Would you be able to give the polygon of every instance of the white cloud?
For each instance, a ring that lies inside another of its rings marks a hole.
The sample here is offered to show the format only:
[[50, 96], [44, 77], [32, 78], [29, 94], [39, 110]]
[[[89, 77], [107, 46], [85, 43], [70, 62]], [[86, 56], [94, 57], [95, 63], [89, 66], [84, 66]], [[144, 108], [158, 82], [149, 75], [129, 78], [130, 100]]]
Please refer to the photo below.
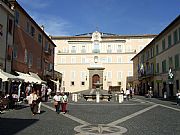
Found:
[[43, 0], [17, 0], [18, 2], [26, 6], [30, 6], [29, 7], [37, 9], [42, 8], [46, 8], [49, 4], [47, 1]]
[[[48, 36], [49, 35], [53, 35], [51, 36], [58, 35], [56, 36], [65, 35], [69, 35], [71, 34], [67, 31], [71, 29], [71, 24], [67, 21], [62, 18], [61, 17], [54, 14], [48, 14], [48, 12], [44, 13], [40, 12], [36, 12], [36, 9], [45, 9], [49, 6], [51, 1], [39, 0], [18, 0], [18, 1], [21, 5], [25, 7], [26, 8], [24, 8], [27, 12], [35, 21], [39, 26], [41, 26], [43, 25]], [[26, 9], [27, 7], [31, 7], [27, 9]]]
[[69, 34], [68, 30], [71, 26], [69, 22], [59, 17], [52, 15], [47, 16], [47, 14], [44, 18], [42, 15], [35, 14], [37, 15], [33, 15], [32, 17], [39, 25], [39, 26], [43, 25], [45, 29], [45, 32], [49, 35], [57, 36], [64, 35], [69, 35]]

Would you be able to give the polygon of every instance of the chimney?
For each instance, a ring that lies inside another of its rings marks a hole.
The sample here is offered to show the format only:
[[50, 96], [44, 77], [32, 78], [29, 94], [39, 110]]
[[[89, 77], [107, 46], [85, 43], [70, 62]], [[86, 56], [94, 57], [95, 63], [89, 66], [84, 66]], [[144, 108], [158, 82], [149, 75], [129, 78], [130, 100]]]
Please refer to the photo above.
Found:
[[41, 28], [44, 32], [44, 25], [41, 25]]

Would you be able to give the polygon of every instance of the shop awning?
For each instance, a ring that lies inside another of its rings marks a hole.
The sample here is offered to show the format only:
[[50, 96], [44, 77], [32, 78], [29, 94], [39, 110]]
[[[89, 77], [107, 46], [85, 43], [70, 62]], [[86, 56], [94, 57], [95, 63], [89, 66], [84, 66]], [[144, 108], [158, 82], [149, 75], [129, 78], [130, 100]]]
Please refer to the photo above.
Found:
[[19, 77], [6, 72], [4, 72], [4, 71], [0, 69], [0, 77], [2, 80], [3, 81], [15, 80], [14, 81], [24, 80], [25, 79], [19, 78]]
[[20, 75], [17, 77], [24, 79], [25, 82], [34, 83], [39, 83], [37, 84], [45, 83], [47, 83], [39, 78], [38, 80], [38, 78], [33, 76], [26, 73], [19, 72], [15, 71]]
[[44, 81], [36, 74], [32, 72], [28, 72], [31, 74], [29, 75], [41, 81], [41, 83], [46, 83], [46, 81]]

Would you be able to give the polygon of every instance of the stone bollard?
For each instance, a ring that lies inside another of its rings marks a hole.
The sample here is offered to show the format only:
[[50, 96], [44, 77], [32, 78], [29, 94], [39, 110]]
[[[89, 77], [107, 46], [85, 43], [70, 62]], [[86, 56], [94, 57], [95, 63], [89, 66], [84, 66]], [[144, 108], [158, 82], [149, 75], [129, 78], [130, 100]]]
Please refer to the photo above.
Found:
[[119, 95], [115, 94], [115, 99], [113, 100], [118, 101], [118, 96]]
[[72, 94], [72, 101], [74, 101], [74, 94]]
[[100, 97], [100, 96], [99, 92], [96, 92], [96, 103], [99, 103]]
[[167, 92], [164, 92], [164, 99], [168, 98], [167, 97]]
[[76, 94], [74, 94], [74, 102], [77, 102], [78, 98], [78, 95]]
[[122, 103], [123, 101], [123, 94], [120, 94], [119, 97], [119, 103]]

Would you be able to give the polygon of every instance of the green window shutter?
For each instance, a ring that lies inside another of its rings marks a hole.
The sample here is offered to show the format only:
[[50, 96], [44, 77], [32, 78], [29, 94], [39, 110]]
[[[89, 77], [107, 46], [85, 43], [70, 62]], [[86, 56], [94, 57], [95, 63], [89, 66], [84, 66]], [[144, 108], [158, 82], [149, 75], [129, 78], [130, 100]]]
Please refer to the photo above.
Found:
[[156, 56], [159, 52], [159, 48], [157, 44], [156, 47]]
[[162, 50], [165, 50], [165, 39], [163, 39], [162, 42]]
[[177, 33], [178, 35], [177, 30], [175, 30], [173, 34], [174, 40], [174, 44], [176, 44], [178, 40], [178, 36]]
[[170, 47], [172, 43], [171, 39], [171, 35], [169, 35], [168, 38], [168, 47]]
[[162, 73], [165, 73], [166, 71], [166, 60], [162, 61]]
[[156, 73], [159, 73], [159, 63], [156, 63]]

